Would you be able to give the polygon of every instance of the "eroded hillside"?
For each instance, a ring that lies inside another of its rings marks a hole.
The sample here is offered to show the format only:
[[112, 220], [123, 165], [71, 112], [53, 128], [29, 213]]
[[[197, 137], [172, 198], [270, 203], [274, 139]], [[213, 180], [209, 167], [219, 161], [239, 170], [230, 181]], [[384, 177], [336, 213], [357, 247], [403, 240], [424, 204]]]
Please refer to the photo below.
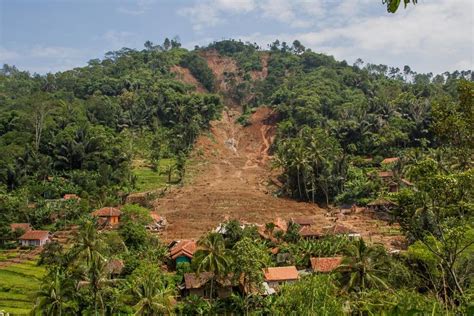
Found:
[[166, 217], [170, 224], [162, 236], [167, 240], [189, 238], [197, 238], [227, 219], [236, 219], [246, 222], [262, 224], [272, 221], [278, 217], [285, 219], [301, 216], [310, 216], [314, 218], [316, 227], [320, 228], [331, 225], [337, 221], [358, 232], [374, 242], [382, 242], [392, 248], [391, 240], [398, 240], [398, 237], [389, 236], [386, 224], [361, 213], [339, 217], [330, 216], [328, 210], [319, 207], [315, 204], [274, 197], [270, 183], [275, 174], [271, 169], [271, 157], [268, 153], [275, 132], [276, 114], [268, 108], [261, 107], [251, 116], [251, 126], [243, 127], [235, 121], [240, 113], [234, 110], [225, 110], [221, 120], [213, 122], [209, 133], [199, 137], [192, 155], [192, 160], [189, 172], [194, 175], [190, 182], [179, 188], [172, 190], [166, 196], [155, 201], [155, 210]]

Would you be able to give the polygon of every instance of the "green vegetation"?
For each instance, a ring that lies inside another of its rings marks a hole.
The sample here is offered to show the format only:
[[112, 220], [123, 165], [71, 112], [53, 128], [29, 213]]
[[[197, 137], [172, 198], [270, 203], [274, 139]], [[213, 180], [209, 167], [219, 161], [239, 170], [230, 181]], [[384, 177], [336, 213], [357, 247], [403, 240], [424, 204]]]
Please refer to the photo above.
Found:
[[34, 302], [34, 298], [41, 284], [41, 280], [45, 274], [45, 268], [36, 265], [36, 261], [31, 261], [18, 264], [14, 263], [5, 267], [0, 267], [0, 311], [9, 312], [13, 314], [26, 314], [33, 308]]
[[[0, 229], [2, 247], [14, 247], [16, 237], [7, 224], [14, 222], [29, 222], [36, 228], [60, 229], [78, 223], [80, 231], [68, 249], [56, 243], [47, 244], [40, 261], [46, 271], [31, 264], [19, 264], [0, 269], [0, 310], [4, 305], [16, 312], [26, 311], [23, 303], [41, 286], [34, 299], [36, 311], [51, 314], [208, 314], [281, 315], [285, 314], [322, 315], [422, 314], [439, 315], [472, 314], [474, 271], [474, 140], [474, 88], [472, 70], [435, 75], [414, 73], [409, 66], [400, 68], [362, 63], [360, 59], [353, 65], [307, 49], [299, 42], [272, 42], [266, 52], [254, 44], [226, 40], [187, 52], [175, 39], [159, 45], [147, 42], [143, 51], [127, 49], [107, 53], [103, 60], [91, 60], [86, 67], [44, 76], [32, 75], [5, 64], [0, 73]], [[177, 64], [187, 68], [209, 91], [219, 93], [243, 106], [240, 124], [250, 124], [249, 113], [259, 105], [270, 105], [278, 114], [277, 134], [272, 147], [275, 165], [282, 173], [280, 195], [312, 203], [366, 205], [380, 197], [392, 203], [382, 214], [398, 224], [407, 241], [407, 250], [393, 255], [381, 246], [342, 236], [329, 236], [314, 240], [302, 239], [297, 224], [291, 224], [286, 232], [267, 224], [264, 232], [271, 237], [262, 239], [254, 226], [241, 227], [238, 221], [227, 222], [224, 233], [211, 232], [200, 239], [192, 262], [175, 267], [161, 241], [144, 227], [150, 223], [149, 210], [135, 205], [125, 205], [118, 230], [98, 232], [88, 214], [96, 206], [120, 204], [128, 193], [153, 189], [171, 183], [182, 183], [187, 175], [187, 157], [197, 137], [222, 110], [220, 94], [196, 93], [195, 88], [176, 80], [170, 69]], [[342, 265], [330, 274], [311, 274], [283, 287], [274, 295], [262, 296], [263, 268], [290, 265], [309, 270], [311, 257], [343, 256]], [[185, 272], [210, 273], [209, 299], [177, 296]], [[224, 74], [227, 91], [216, 91], [215, 78], [204, 57], [209, 50], [236, 60], [237, 72]], [[230, 298], [219, 297], [219, 288], [227, 277], [233, 286]], [[112, 273], [108, 265], [118, 258], [125, 264], [121, 272]], [[61, 200], [64, 193], [77, 193], [82, 200]], [[402, 1], [386, 1], [390, 11], [394, 12]], [[170, 274], [160, 267], [165, 265], [178, 271]], [[3, 253], [0, 261], [9, 259]]]
[[[135, 190], [138, 192], [143, 192], [164, 187], [169, 184], [175, 183], [177, 179], [175, 172], [176, 167], [175, 166], [176, 163], [174, 159], [160, 159], [158, 169], [154, 170], [147, 166], [139, 166], [132, 168], [132, 174], [136, 177], [135, 182]], [[171, 173], [171, 177], [169, 176]]]
[[[218, 95], [195, 93], [195, 87], [176, 81], [170, 67], [184, 62], [196, 73], [207, 73], [204, 84], [212, 91], [213, 77], [205, 62], [193, 52], [182, 49], [176, 40], [168, 40], [166, 45], [155, 45], [147, 42], [143, 51], [127, 49], [107, 53], [104, 59], [89, 60], [88, 66], [45, 76], [32, 75], [7, 64], [0, 71], [0, 185], [0, 230], [8, 235], [8, 224], [12, 222], [30, 222], [36, 228], [46, 227], [52, 224], [52, 213], [66, 219], [61, 225], [75, 221], [92, 207], [108, 204], [118, 204], [125, 194], [162, 185], [165, 175], [153, 177], [146, 170], [132, 171], [132, 160], [142, 159], [160, 174], [169, 166], [169, 161], [175, 160], [178, 182], [184, 177], [185, 160], [197, 136], [209, 126], [209, 121], [218, 117], [221, 110], [221, 101]], [[63, 204], [58, 201], [65, 193], [75, 193], [82, 197], [81, 207], [71, 206], [73, 217], [60, 214]], [[27, 205], [37, 204], [34, 215]]]

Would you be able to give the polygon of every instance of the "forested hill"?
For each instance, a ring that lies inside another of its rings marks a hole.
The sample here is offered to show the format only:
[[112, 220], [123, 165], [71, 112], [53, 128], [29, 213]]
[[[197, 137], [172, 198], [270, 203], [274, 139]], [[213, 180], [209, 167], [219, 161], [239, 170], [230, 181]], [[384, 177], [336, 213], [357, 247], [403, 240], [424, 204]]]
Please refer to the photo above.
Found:
[[[181, 48], [179, 42], [166, 39], [161, 46], [146, 41], [144, 50], [123, 49], [90, 61], [87, 66], [53, 74], [34, 75], [6, 65], [0, 71], [0, 264], [0, 311], [26, 313], [35, 305], [33, 313], [70, 314], [194, 314], [403, 315], [472, 315], [474, 308], [474, 87], [472, 70], [440, 74], [417, 74], [408, 65], [401, 69], [358, 61], [353, 65], [310, 50], [297, 41], [291, 44], [275, 41], [267, 49], [233, 40], [220, 41], [191, 51]], [[39, 252], [17, 242], [30, 224], [42, 236], [52, 234], [52, 241], [44, 246], [36, 270], [24, 261], [37, 258]], [[290, 267], [292, 283], [278, 286], [275, 294], [263, 296], [265, 278], [269, 287], [283, 279], [266, 268], [284, 267], [285, 280]], [[164, 241], [179, 240], [169, 245], [185, 254], [175, 257]], [[187, 287], [205, 275], [211, 278], [195, 288]], [[136, 197], [145, 197], [143, 207], [133, 204]], [[109, 215], [108, 225], [94, 215]], [[231, 296], [220, 298], [220, 288]]]
[[[406, 65], [403, 70], [382, 65], [365, 64], [360, 59], [353, 65], [307, 49], [298, 40], [290, 45], [276, 41], [265, 50], [254, 44], [231, 40], [212, 43], [207, 47], [197, 47], [191, 51], [181, 48], [179, 42], [167, 39], [161, 46], [148, 42], [141, 51], [126, 48], [106, 54], [104, 58], [89, 61], [87, 66], [53, 74], [35, 76], [5, 64], [0, 74], [0, 188], [3, 223], [26, 220], [40, 225], [50, 223], [47, 214], [29, 212], [31, 204], [59, 198], [66, 193], [76, 193], [94, 205], [119, 203], [125, 194], [134, 190], [134, 177], [131, 172], [132, 159], [138, 157], [157, 167], [161, 159], [172, 158], [177, 161], [176, 168], [183, 172], [186, 157], [196, 138], [220, 113], [224, 104], [242, 109], [241, 124], [248, 124], [248, 117], [253, 108], [262, 105], [272, 105], [280, 114], [278, 137], [273, 146], [277, 165], [283, 168], [281, 193], [295, 198], [317, 201], [351, 201], [372, 197], [376, 194], [369, 184], [355, 190], [347, 188], [354, 181], [366, 181], [365, 175], [353, 168], [358, 160], [394, 155], [413, 149], [427, 150], [441, 146], [445, 134], [437, 136], [432, 122], [435, 115], [446, 119], [445, 105], [449, 103], [455, 112], [461, 85], [472, 95], [472, 71], [438, 74], [417, 74]], [[457, 163], [465, 166], [470, 155], [459, 155]], [[460, 122], [467, 129], [469, 122]]]

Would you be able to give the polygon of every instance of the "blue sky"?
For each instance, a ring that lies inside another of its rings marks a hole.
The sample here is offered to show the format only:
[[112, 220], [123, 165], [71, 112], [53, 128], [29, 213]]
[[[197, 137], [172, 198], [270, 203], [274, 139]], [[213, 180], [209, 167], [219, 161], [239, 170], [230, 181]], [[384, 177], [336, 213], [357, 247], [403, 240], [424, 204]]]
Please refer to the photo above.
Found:
[[351, 63], [359, 57], [368, 62], [398, 66], [409, 65], [416, 71], [437, 73], [459, 69], [473, 69], [474, 43], [473, 0], [420, 0], [418, 5], [399, 10], [395, 15], [387, 13], [380, 0], [174, 0], [0, 0], [0, 64], [7, 63], [32, 72], [45, 73], [65, 70], [84, 65], [92, 58], [102, 58], [105, 52], [126, 47], [141, 49], [146, 39], [159, 44], [164, 38], [178, 36], [185, 47], [189, 48], [225, 38], [248, 40], [264, 46], [277, 38], [291, 42], [296, 39], [316, 51], [333, 55], [338, 59], [344, 59]]

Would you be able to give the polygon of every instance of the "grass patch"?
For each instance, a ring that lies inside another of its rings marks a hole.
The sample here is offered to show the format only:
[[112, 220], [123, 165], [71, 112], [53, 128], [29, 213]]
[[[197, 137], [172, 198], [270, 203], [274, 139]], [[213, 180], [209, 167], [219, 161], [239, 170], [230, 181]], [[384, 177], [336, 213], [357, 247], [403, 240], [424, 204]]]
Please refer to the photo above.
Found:
[[35, 293], [39, 290], [41, 279], [45, 273], [45, 268], [36, 265], [35, 261], [28, 262], [17, 264], [13, 264], [7, 267], [0, 268], [0, 311], [7, 312], [11, 314], [28, 314], [34, 304]]
[[[158, 171], [154, 171], [149, 167], [144, 165], [140, 165], [133, 168], [132, 172], [136, 177], [136, 188], [135, 192], [141, 192], [148, 191], [165, 187], [168, 183], [168, 176], [166, 172], [167, 168], [175, 164], [175, 159], [161, 159], [159, 165]], [[177, 174], [173, 173], [171, 180], [176, 182], [176, 175]]]

